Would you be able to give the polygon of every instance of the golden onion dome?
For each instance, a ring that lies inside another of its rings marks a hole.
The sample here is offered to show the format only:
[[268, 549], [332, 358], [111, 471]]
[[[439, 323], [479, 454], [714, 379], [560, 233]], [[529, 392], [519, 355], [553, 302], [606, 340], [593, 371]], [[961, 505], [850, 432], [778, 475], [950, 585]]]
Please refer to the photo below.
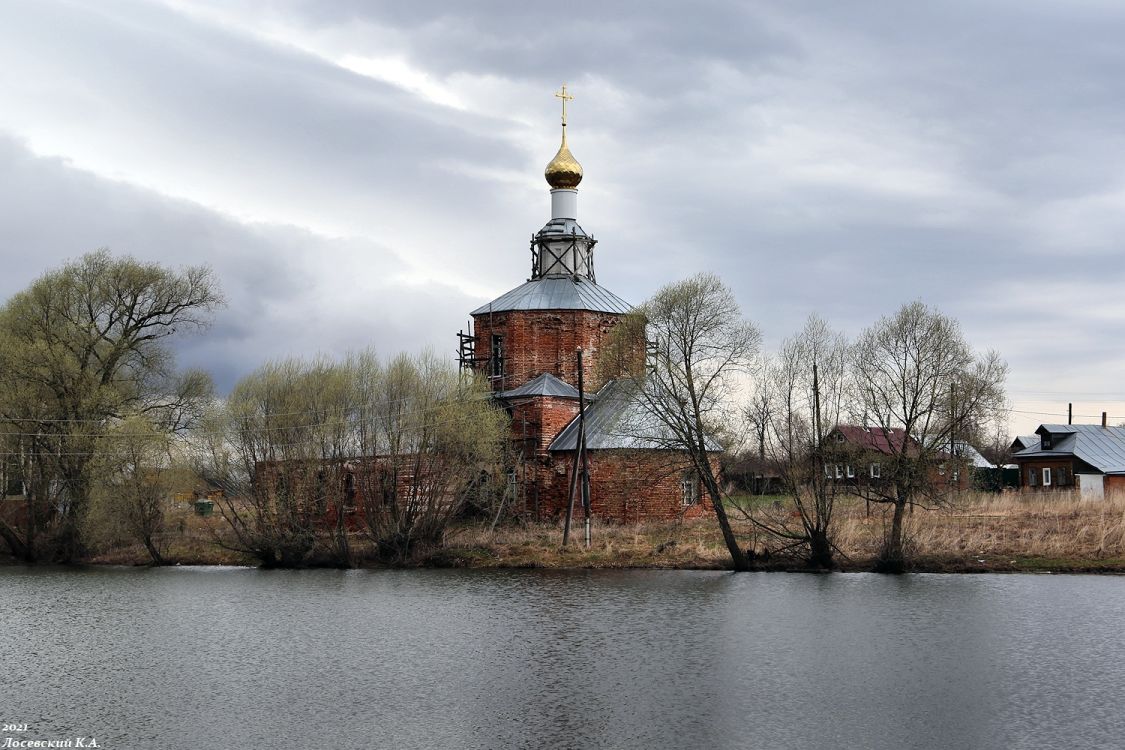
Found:
[[545, 179], [552, 189], [576, 189], [583, 177], [583, 169], [571, 153], [567, 145], [565, 129], [564, 125], [562, 143], [557, 153], [545, 168]]

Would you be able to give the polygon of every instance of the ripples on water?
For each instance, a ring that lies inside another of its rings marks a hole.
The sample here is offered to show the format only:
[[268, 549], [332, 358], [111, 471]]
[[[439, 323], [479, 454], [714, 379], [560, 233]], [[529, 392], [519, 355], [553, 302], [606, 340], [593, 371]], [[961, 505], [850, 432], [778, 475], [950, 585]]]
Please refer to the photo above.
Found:
[[25, 740], [94, 736], [103, 748], [434, 747], [939, 748], [1119, 748], [1125, 743], [1118, 693], [1125, 684], [1121, 623], [1125, 620], [1125, 579], [1075, 576], [920, 576], [741, 574], [706, 572], [263, 571], [243, 569], [106, 569], [80, 570], [0, 569], [0, 720], [30, 723]]

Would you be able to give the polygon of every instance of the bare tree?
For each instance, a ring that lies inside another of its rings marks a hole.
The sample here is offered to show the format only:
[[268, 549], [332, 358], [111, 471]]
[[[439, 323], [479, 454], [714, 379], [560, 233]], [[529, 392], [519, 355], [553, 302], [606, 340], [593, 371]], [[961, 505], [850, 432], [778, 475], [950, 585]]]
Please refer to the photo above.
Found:
[[[648, 440], [660, 440], [666, 448], [683, 451], [689, 458], [711, 500], [722, 535], [736, 571], [749, 569], [749, 562], [736, 537], [726, 511], [725, 498], [713, 457], [722, 448], [722, 438], [737, 421], [739, 410], [735, 403], [736, 391], [756, 364], [762, 335], [753, 324], [743, 319], [733, 294], [715, 275], [701, 274], [661, 289], [614, 330], [601, 367], [630, 374], [636, 399], [656, 425], [642, 425]], [[637, 355], [647, 350], [647, 357]]]
[[950, 445], [965, 425], [986, 423], [1001, 417], [1007, 366], [994, 350], [978, 356], [966, 341], [957, 322], [917, 301], [902, 307], [895, 315], [883, 318], [864, 332], [851, 353], [849, 365], [855, 387], [857, 406], [873, 428], [883, 432], [890, 454], [883, 462], [881, 481], [863, 486], [862, 493], [870, 501], [893, 507], [891, 526], [880, 555], [879, 569], [893, 573], [904, 569], [903, 516], [907, 507], [937, 505], [948, 499], [947, 488], [938, 472], [943, 462], [953, 462]]
[[783, 483], [794, 504], [799, 524], [795, 529], [789, 521], [787, 513], [759, 514], [756, 520], [773, 534], [801, 545], [807, 552], [807, 562], [814, 567], [829, 569], [835, 566], [831, 528], [838, 486], [825, 475], [821, 450], [825, 436], [837, 423], [845, 405], [847, 344], [843, 335], [832, 330], [824, 320], [814, 315], [810, 317], [801, 332], [783, 342], [764, 379], [772, 406], [767, 433], [771, 448], [781, 467]]

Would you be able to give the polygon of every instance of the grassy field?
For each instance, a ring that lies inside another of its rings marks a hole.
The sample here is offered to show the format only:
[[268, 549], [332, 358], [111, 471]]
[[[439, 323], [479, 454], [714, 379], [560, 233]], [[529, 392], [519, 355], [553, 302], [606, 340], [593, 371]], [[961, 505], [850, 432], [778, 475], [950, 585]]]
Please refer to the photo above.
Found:
[[[967, 494], [942, 509], [918, 509], [907, 515], [906, 532], [908, 553], [914, 570], [939, 572], [1046, 571], [1125, 572], [1125, 498], [1086, 502], [1071, 495], [1023, 495], [1013, 494]], [[450, 530], [445, 547], [420, 561], [421, 565], [484, 568], [527, 567], [562, 568], [669, 568], [722, 569], [730, 562], [713, 519], [623, 525], [594, 522], [592, 548], [584, 548], [580, 526], [573, 531], [570, 546], [563, 547], [560, 524], [515, 524], [492, 529], [467, 522]], [[172, 511], [166, 536], [169, 561], [185, 564], [254, 564], [250, 558], [222, 548], [216, 541], [228, 533], [221, 517], [200, 518], [186, 506]], [[870, 570], [889, 523], [889, 516], [881, 506], [872, 505], [869, 513], [863, 501], [847, 498], [838, 501], [834, 537], [842, 570]], [[801, 570], [800, 555], [777, 553], [784, 543], [762, 531], [735, 511], [735, 525], [743, 546], [754, 551], [767, 569]], [[141, 546], [127, 544], [96, 552], [89, 562], [104, 564], [146, 564], [148, 559]], [[738, 498], [734, 504], [753, 513], [778, 514], [797, 524], [784, 497]], [[357, 536], [357, 550], [365, 544]]]

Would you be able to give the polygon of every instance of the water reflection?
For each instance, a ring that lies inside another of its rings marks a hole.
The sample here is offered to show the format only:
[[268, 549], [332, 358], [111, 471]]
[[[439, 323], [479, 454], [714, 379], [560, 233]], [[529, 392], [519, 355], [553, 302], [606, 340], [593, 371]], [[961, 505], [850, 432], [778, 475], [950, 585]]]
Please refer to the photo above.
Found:
[[293, 744], [314, 747], [841, 747], [845, 748], [1112, 747], [1125, 733], [1114, 696], [1125, 677], [1118, 629], [1125, 611], [1125, 587], [1121, 579], [1092, 577], [803, 575], [672, 572], [261, 571], [248, 569], [58, 570], [1, 569], [4, 720], [29, 722], [35, 739], [93, 735], [108, 748], [231, 748]]

